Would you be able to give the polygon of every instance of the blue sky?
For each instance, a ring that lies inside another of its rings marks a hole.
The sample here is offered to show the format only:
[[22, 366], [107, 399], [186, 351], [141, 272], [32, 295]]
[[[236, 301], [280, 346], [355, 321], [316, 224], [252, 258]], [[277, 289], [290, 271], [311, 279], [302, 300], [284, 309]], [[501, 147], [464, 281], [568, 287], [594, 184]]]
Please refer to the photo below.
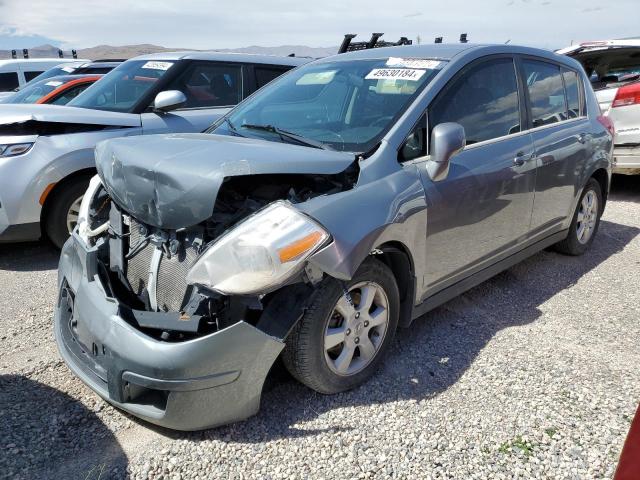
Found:
[[640, 27], [637, 22], [638, 0], [483, 0], [405, 0], [401, 2], [390, 2], [386, 0], [325, 0], [321, 2], [305, 2], [285, 0], [238, 0], [231, 2], [204, 0], [155, 0], [151, 2], [132, 2], [128, 0], [0, 0], [0, 48], [27, 48], [47, 42], [65, 48], [81, 48], [104, 44], [117, 45], [149, 43], [178, 48], [229, 48], [253, 45], [273, 46], [287, 44], [291, 45], [328, 46], [338, 45], [344, 33], [360, 33], [360, 37], [366, 37], [373, 31], [385, 32], [385, 39], [395, 39], [403, 34], [414, 39], [419, 35], [424, 42], [431, 42], [435, 36], [444, 36], [446, 41], [456, 41], [460, 32], [467, 32], [472, 42], [506, 42], [552, 48], [567, 46], [573, 41], [640, 36]]

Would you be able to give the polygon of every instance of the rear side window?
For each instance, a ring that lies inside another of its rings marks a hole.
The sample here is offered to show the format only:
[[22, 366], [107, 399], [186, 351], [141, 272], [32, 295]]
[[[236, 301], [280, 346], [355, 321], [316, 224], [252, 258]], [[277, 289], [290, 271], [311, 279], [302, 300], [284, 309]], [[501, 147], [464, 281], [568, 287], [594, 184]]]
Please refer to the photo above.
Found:
[[188, 99], [183, 108], [192, 108], [234, 106], [242, 99], [242, 79], [241, 66], [236, 64], [208, 63], [198, 63], [193, 64], [169, 86], [166, 90], [181, 90]]
[[25, 71], [24, 74], [26, 82], [28, 82], [35, 78], [44, 72], [42, 71]]
[[563, 83], [559, 66], [550, 63], [525, 59], [523, 65], [531, 105], [532, 115], [532, 124], [534, 128], [562, 121], [567, 119], [567, 113]]
[[582, 114], [580, 102], [580, 92], [578, 84], [578, 77], [576, 72], [570, 70], [562, 69], [562, 75], [563, 77], [566, 95], [568, 111], [568, 118], [577, 118]]
[[255, 70], [256, 81], [257, 89], [261, 88], [267, 84], [287, 71], [288, 69], [283, 68], [269, 67], [263, 67], [257, 66], [253, 69]]
[[19, 81], [17, 72], [5, 72], [0, 74], [0, 91], [9, 91], [13, 90], [19, 86]]
[[520, 132], [520, 114], [517, 81], [514, 61], [508, 57], [484, 62], [464, 73], [438, 96], [429, 109], [429, 125], [431, 129], [439, 123], [454, 122], [461, 124], [465, 130], [468, 145]]

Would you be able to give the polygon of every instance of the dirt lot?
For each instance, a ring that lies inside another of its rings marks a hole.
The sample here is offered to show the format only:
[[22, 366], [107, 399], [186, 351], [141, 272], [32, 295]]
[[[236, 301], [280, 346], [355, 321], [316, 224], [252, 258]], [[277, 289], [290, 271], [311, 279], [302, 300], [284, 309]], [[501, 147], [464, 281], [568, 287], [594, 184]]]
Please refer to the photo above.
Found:
[[52, 313], [55, 296], [57, 253], [43, 244], [0, 246], [0, 430], [0, 478], [93, 479], [128, 478], [519, 478], [611, 478], [640, 394], [640, 178], [617, 177], [592, 251], [581, 259], [544, 251], [432, 312], [397, 335], [390, 357], [377, 377], [356, 391], [330, 397], [321, 396], [295, 383], [278, 368], [268, 381], [259, 415], [243, 423], [199, 433], [183, 434], [151, 427], [112, 408], [80, 383], [60, 360], [53, 338]]

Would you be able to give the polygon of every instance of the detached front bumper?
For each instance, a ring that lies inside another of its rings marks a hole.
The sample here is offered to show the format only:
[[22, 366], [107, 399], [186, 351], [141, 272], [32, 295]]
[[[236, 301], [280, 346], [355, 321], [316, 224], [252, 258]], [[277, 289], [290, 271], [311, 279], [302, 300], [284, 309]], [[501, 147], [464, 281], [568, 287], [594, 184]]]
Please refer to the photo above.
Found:
[[75, 233], [63, 247], [59, 267], [59, 296], [55, 312], [55, 335], [61, 355], [72, 371], [105, 400], [134, 415], [155, 424], [178, 430], [198, 430], [242, 420], [258, 412], [263, 384], [270, 368], [284, 346], [283, 342], [242, 321], [211, 334], [192, 340], [171, 343], [159, 341], [142, 333], [122, 318], [118, 300], [107, 296], [97, 272], [96, 250], [86, 249]]

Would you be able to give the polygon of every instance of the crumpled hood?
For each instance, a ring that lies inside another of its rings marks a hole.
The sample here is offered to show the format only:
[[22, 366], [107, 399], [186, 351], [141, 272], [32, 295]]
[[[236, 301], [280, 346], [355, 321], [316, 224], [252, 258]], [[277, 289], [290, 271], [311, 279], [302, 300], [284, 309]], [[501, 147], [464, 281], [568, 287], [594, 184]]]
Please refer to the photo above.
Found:
[[277, 142], [239, 137], [208, 134], [171, 134], [112, 139], [99, 143], [96, 148], [96, 162], [98, 173], [110, 196], [119, 206], [139, 220], [153, 226], [169, 229], [188, 227], [200, 223], [212, 215], [219, 188], [226, 177], [265, 174], [336, 174], [345, 170], [355, 159], [353, 154], [318, 149]]
[[31, 121], [42, 122], [52, 122], [74, 124], [84, 124], [129, 127], [137, 127], [141, 125], [140, 115], [120, 112], [113, 112], [66, 106], [43, 104], [0, 104], [0, 125], [6, 125]]

